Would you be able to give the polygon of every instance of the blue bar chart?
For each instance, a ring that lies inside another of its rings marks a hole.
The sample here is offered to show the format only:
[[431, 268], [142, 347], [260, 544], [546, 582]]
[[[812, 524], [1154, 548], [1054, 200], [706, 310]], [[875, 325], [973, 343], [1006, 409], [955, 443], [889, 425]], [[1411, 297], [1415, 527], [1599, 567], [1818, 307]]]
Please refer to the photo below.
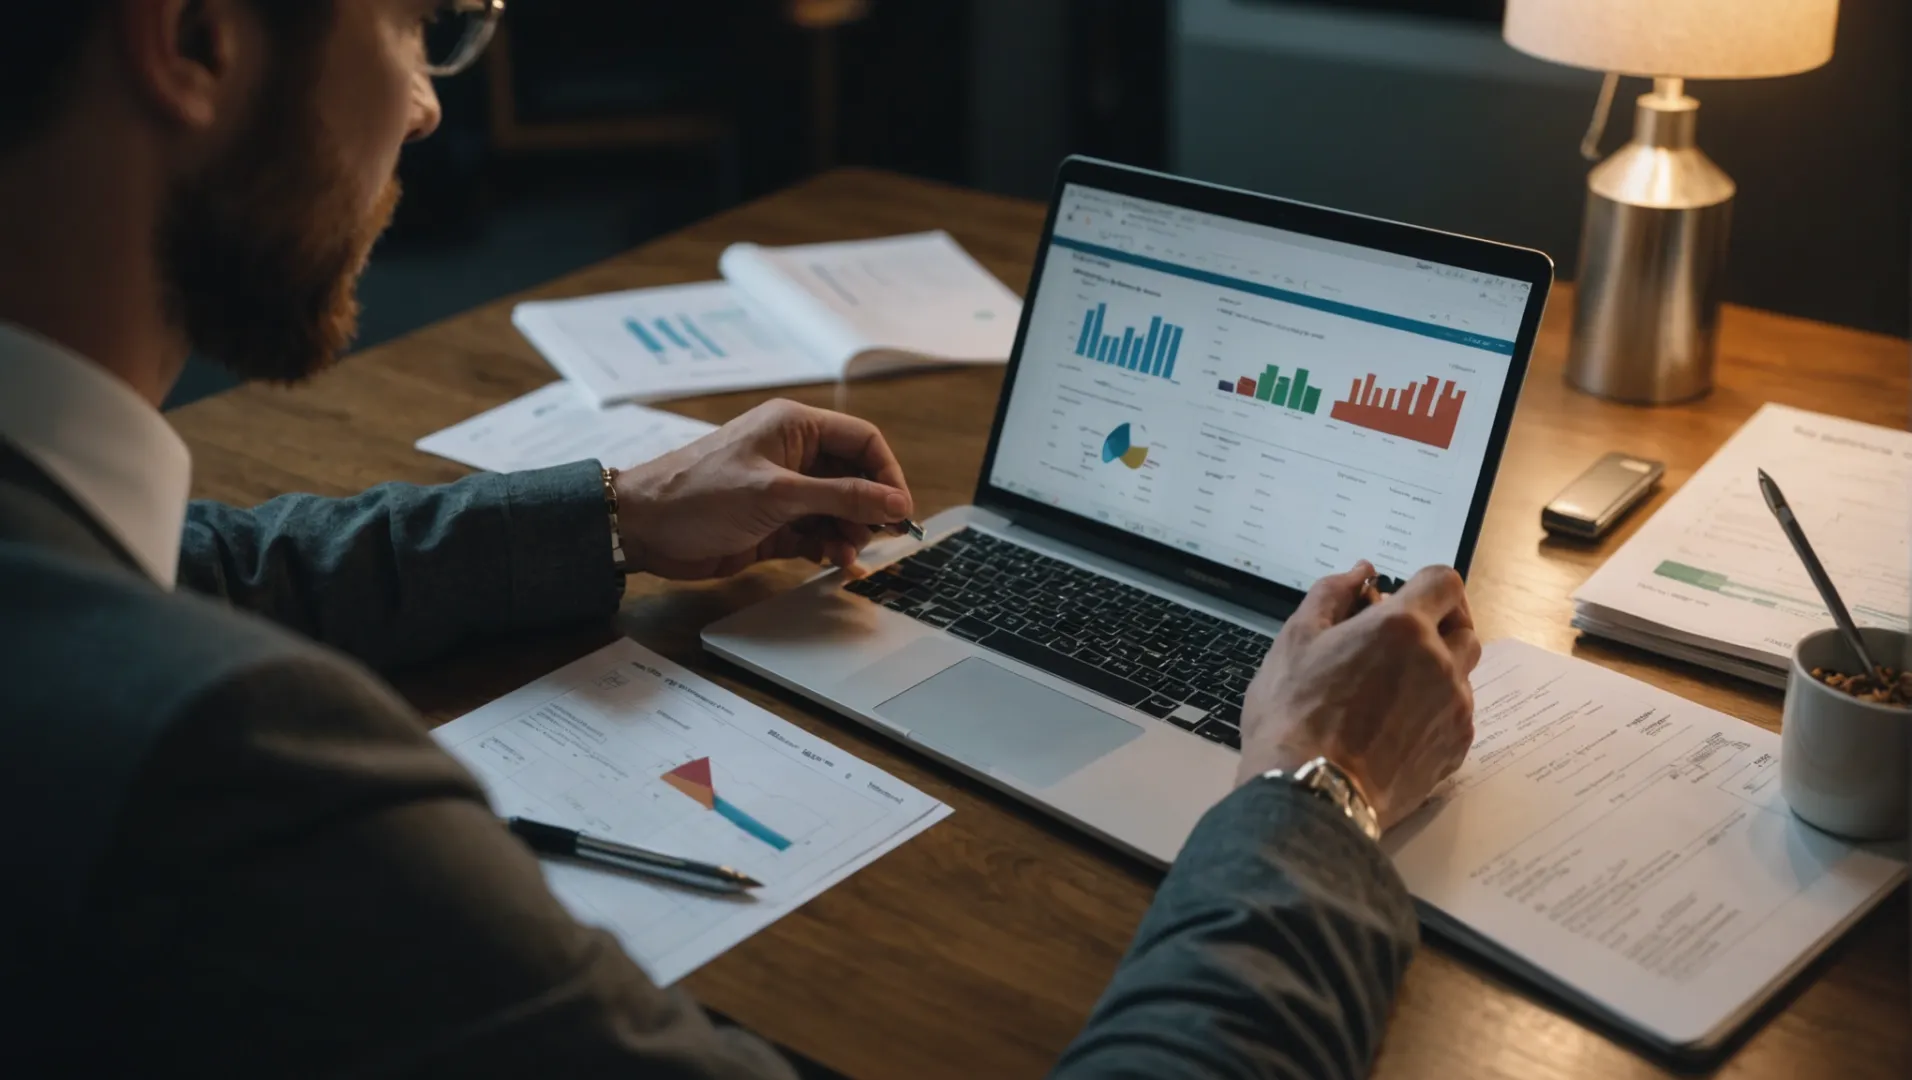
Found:
[[[674, 358], [687, 358], [693, 360], [725, 359], [728, 353], [715, 340], [716, 333], [707, 331], [699, 323], [697, 315], [686, 312], [667, 317], [657, 317], [647, 323], [635, 317], [625, 317], [624, 326], [660, 364], [667, 364]], [[712, 331], [718, 331], [727, 318], [740, 318], [744, 315], [740, 309], [735, 311], [718, 311], [703, 313], [702, 317], [710, 321]]]
[[1106, 327], [1107, 303], [1100, 303], [1085, 312], [1075, 351], [1076, 355], [1145, 375], [1172, 379], [1184, 328], [1168, 322], [1159, 316], [1152, 316], [1147, 327], [1124, 326], [1118, 336], [1112, 328]]

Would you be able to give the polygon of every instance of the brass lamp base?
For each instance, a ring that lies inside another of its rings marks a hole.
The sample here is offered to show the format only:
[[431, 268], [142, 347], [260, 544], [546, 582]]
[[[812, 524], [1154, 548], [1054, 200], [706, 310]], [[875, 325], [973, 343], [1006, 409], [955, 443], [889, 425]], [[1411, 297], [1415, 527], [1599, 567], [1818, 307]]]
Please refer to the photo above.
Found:
[[1662, 404], [1699, 398], [1712, 390], [1720, 300], [1735, 185], [1694, 143], [1698, 101], [1683, 94], [1681, 80], [1660, 79], [1654, 92], [1638, 98], [1633, 140], [1591, 171], [1576, 291], [1576, 309], [1566, 375], [1572, 386], [1598, 396], [1639, 404]]

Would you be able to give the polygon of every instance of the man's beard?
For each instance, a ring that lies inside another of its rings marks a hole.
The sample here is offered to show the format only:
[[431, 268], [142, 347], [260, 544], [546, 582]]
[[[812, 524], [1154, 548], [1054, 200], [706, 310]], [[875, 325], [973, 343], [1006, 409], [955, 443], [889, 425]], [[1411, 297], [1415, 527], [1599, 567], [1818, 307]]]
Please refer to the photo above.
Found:
[[325, 369], [346, 350], [358, 330], [357, 282], [377, 238], [388, 226], [401, 193], [396, 179], [389, 180], [369, 212], [361, 215], [352, 204], [350, 170], [315, 114], [309, 97], [283, 73], [280, 85], [260, 98], [258, 113], [221, 157], [175, 190], [160, 229], [159, 252], [168, 315], [198, 353], [248, 380], [296, 382]]

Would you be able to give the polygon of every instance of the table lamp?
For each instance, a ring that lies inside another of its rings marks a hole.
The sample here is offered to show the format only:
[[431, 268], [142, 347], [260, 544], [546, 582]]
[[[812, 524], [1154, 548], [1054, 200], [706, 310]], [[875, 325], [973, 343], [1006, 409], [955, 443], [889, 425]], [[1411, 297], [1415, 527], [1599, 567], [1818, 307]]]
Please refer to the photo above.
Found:
[[1573, 386], [1600, 396], [1649, 405], [1702, 397], [1712, 386], [1718, 318], [1734, 182], [1695, 146], [1698, 101], [1684, 93], [1684, 80], [1769, 77], [1802, 72], [1824, 64], [1833, 52], [1838, 0], [1507, 0], [1503, 35], [1509, 44], [1541, 59], [1610, 73], [1594, 128], [1601, 126], [1616, 74], [1652, 77], [1653, 91], [1637, 99], [1632, 140], [1589, 173], [1567, 378]]

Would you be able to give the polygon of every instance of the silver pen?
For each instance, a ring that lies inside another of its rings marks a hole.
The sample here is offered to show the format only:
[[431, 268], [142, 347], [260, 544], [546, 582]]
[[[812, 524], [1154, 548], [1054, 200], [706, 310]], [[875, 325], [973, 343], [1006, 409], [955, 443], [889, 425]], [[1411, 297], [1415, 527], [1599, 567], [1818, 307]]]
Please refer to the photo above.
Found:
[[730, 867], [698, 862], [590, 836], [579, 831], [517, 817], [507, 819], [508, 829], [539, 854], [562, 856], [713, 892], [734, 893], [763, 886], [761, 882]]
[[1793, 547], [1834, 621], [1868, 678], [1881, 679], [1879, 668], [1868, 651], [1861, 634], [1836, 588], [1807, 539], [1797, 519], [1776, 483], [1762, 468], [1757, 473], [1757, 482], [1766, 503]]
[[907, 534], [916, 540], [921, 541], [926, 538], [926, 533], [921, 525], [910, 519], [905, 519], [899, 522], [877, 527], [881, 531], [885, 531], [895, 534]]

